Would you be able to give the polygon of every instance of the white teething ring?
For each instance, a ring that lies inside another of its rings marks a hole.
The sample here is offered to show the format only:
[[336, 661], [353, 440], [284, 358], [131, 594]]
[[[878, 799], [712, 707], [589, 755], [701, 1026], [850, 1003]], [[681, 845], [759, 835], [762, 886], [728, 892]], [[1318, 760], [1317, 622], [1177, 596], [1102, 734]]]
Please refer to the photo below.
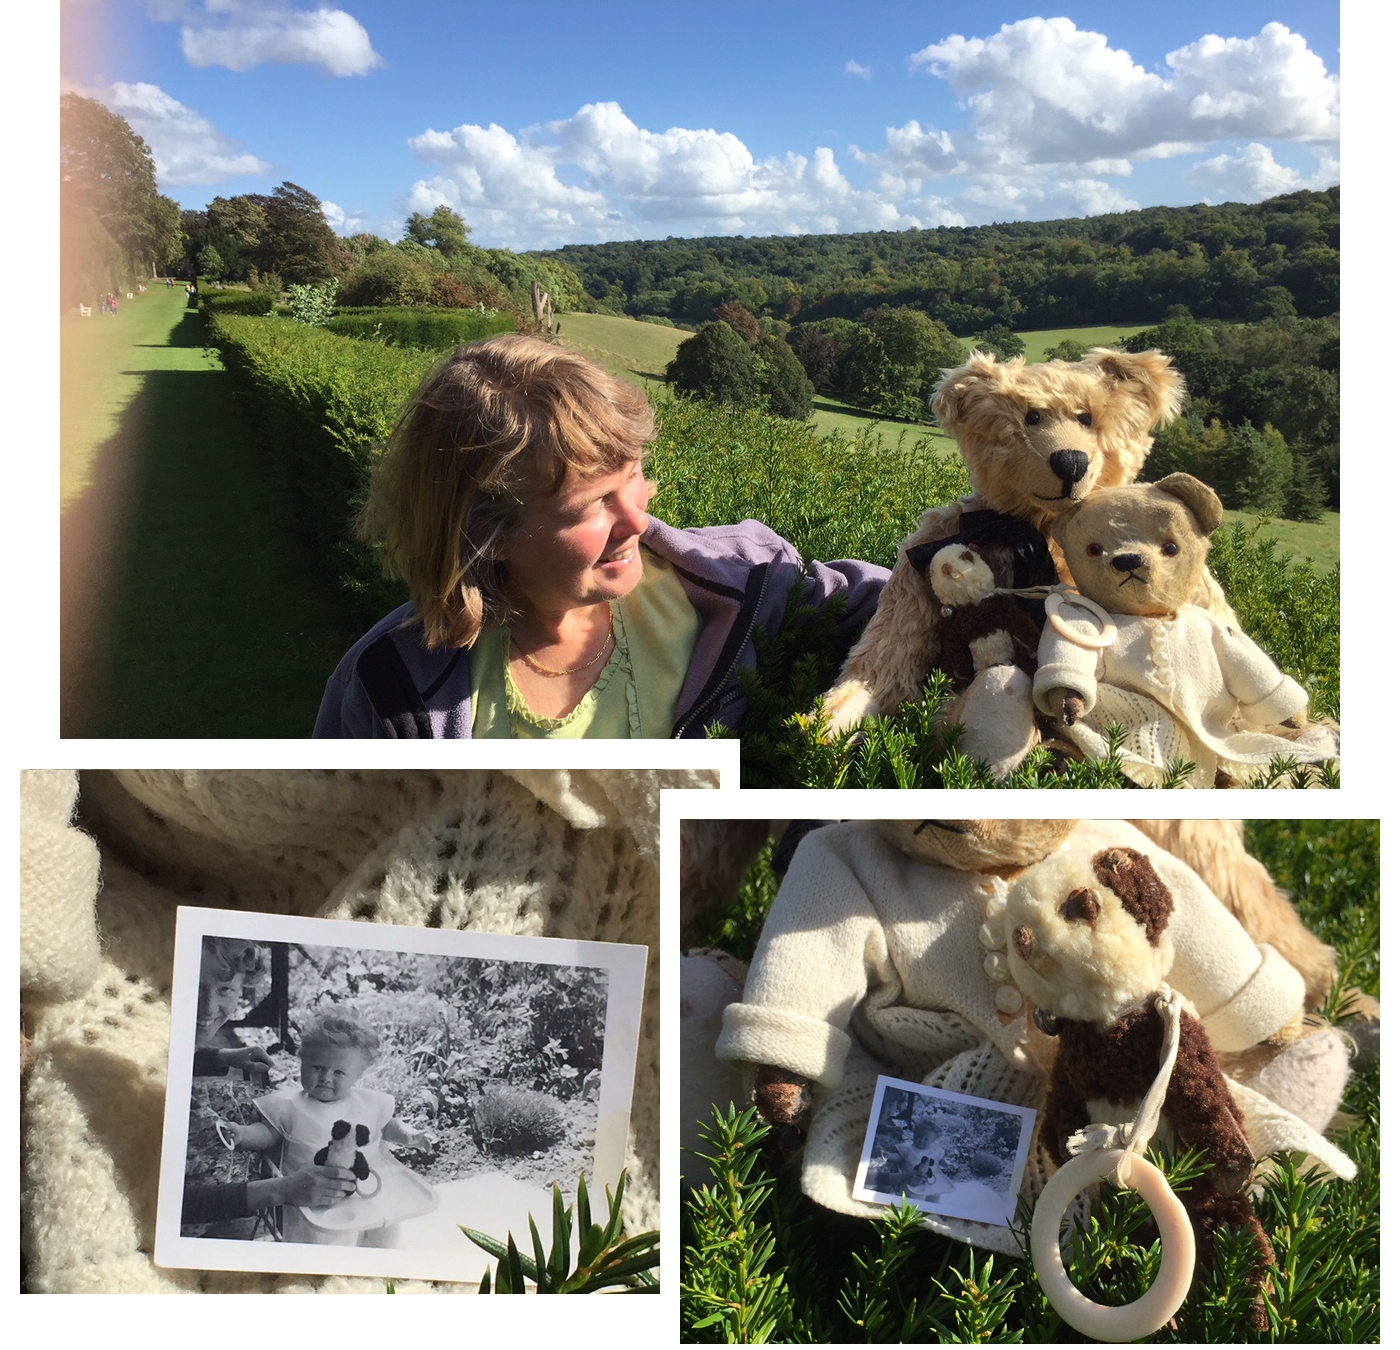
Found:
[[356, 1191], [362, 1198], [371, 1199], [377, 1195], [382, 1187], [382, 1180], [378, 1172], [371, 1169], [368, 1175], [375, 1183], [373, 1191], [366, 1191], [362, 1189], [364, 1183], [357, 1179], [356, 1186]]
[[227, 1123], [219, 1118], [215, 1118], [215, 1124], [216, 1132], [221, 1142], [224, 1144], [225, 1148], [231, 1151], [235, 1150], [236, 1145], [231, 1136], [226, 1133]]
[[[1095, 602], [1079, 594], [1053, 590], [1045, 599], [1044, 606], [1048, 621], [1057, 632], [1075, 645], [1090, 649], [1108, 648], [1117, 641], [1117, 627], [1109, 613]], [[1059, 610], [1066, 600], [1087, 610], [1100, 620], [1102, 628], [1099, 634], [1088, 634], [1070, 627], [1060, 616]]]
[[1127, 1342], [1142, 1338], [1163, 1326], [1181, 1306], [1189, 1289], [1195, 1262], [1195, 1240], [1187, 1212], [1159, 1169], [1137, 1153], [1127, 1155], [1126, 1183], [1141, 1195], [1156, 1220], [1161, 1240], [1162, 1259], [1158, 1275], [1147, 1293], [1131, 1304], [1112, 1308], [1092, 1301], [1075, 1288], [1064, 1270], [1060, 1249], [1060, 1224], [1066, 1208], [1083, 1187], [1112, 1173], [1124, 1156], [1122, 1149], [1099, 1149], [1077, 1155], [1055, 1173], [1040, 1196], [1032, 1222], [1031, 1249], [1035, 1272], [1052, 1306], [1069, 1326], [1102, 1342]]

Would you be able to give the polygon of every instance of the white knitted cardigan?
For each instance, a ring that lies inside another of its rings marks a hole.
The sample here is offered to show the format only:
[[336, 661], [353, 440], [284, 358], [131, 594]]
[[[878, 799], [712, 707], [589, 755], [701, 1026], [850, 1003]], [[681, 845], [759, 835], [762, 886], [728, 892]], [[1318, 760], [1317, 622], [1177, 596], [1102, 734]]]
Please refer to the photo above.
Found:
[[[81, 808], [89, 835], [69, 825], [79, 785], [71, 772], [28, 771], [21, 784], [21, 997], [29, 1045], [22, 1094], [21, 1247], [28, 1289], [35, 1292], [348, 1292], [382, 1287], [382, 1280], [159, 1270], [151, 1261], [166, 1072], [175, 908], [185, 904], [400, 924], [646, 944], [649, 959], [633, 1107], [626, 1220], [631, 1230], [657, 1226], [659, 1211], [658, 803], [660, 787], [714, 787], [714, 775], [698, 771], [477, 772], [127, 771], [83, 774]], [[402, 1291], [471, 1292], [473, 1284], [400, 1282]], [[464, 1249], [464, 1278], [474, 1261]]]
[[[1030, 1024], [1005, 962], [1004, 881], [994, 876], [923, 864], [898, 851], [868, 822], [850, 822], [813, 832], [800, 845], [769, 914], [740, 1001], [727, 1007], [715, 1053], [730, 1064], [779, 1066], [815, 1081], [811, 1123], [803, 1157], [802, 1189], [818, 1203], [840, 1212], [877, 1217], [883, 1208], [854, 1198], [852, 1189], [878, 1076], [883, 1073], [960, 1093], [1039, 1109], [1054, 1046]], [[1187, 998], [1219, 1051], [1245, 1050], [1271, 1034], [1303, 1008], [1303, 978], [1269, 946], [1256, 946], [1195, 873], [1125, 822], [1084, 821], [1060, 848], [1089, 859], [1102, 848], [1125, 845], [1146, 854], [1173, 894], [1172, 932], [1176, 958], [1167, 980]], [[1264, 1095], [1257, 1080], [1230, 1084], [1252, 1145], [1260, 1156], [1278, 1149], [1300, 1149], [1342, 1176], [1354, 1175], [1355, 1165], [1313, 1128]], [[1013, 1254], [1019, 1249], [1008, 1228], [929, 1215], [927, 1226], [970, 1243]], [[1021, 1191], [1032, 1200], [1056, 1166], [1037, 1134]]]

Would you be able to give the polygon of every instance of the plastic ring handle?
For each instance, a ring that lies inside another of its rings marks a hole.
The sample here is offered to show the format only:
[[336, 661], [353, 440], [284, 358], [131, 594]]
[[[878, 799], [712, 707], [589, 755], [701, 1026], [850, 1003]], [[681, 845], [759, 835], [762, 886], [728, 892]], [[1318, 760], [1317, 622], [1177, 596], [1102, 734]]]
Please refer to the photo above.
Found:
[[377, 1195], [382, 1187], [382, 1180], [378, 1172], [371, 1169], [368, 1176], [374, 1180], [374, 1189], [370, 1192], [362, 1189], [364, 1183], [357, 1180], [356, 1185], [356, 1191], [362, 1198], [371, 1199]]
[[215, 1118], [215, 1125], [216, 1133], [227, 1150], [232, 1151], [236, 1149], [236, 1145], [230, 1135], [226, 1133], [227, 1123], [221, 1119]]
[[1120, 1343], [1137, 1340], [1159, 1329], [1176, 1313], [1189, 1291], [1195, 1264], [1195, 1238], [1187, 1212], [1159, 1169], [1140, 1155], [1130, 1155], [1126, 1183], [1143, 1197], [1158, 1224], [1162, 1254], [1160, 1270], [1148, 1292], [1131, 1304], [1112, 1308], [1090, 1300], [1072, 1284], [1063, 1266], [1060, 1248], [1060, 1224], [1068, 1205], [1084, 1187], [1112, 1173], [1125, 1153], [1123, 1149], [1097, 1150], [1075, 1156], [1054, 1174], [1041, 1194], [1032, 1222], [1031, 1247], [1034, 1269], [1050, 1303], [1069, 1326], [1100, 1341]]

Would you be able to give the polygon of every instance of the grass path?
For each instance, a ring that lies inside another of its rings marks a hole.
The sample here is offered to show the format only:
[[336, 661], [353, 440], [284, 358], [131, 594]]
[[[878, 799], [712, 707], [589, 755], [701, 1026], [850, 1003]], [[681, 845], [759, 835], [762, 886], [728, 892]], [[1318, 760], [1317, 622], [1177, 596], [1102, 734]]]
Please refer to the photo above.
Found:
[[318, 575], [301, 537], [295, 512], [241, 416], [219, 360], [204, 349], [202, 324], [179, 289], [155, 288], [121, 306], [117, 317], [65, 318], [62, 329], [61, 532], [62, 735], [105, 737], [292, 737], [309, 735], [325, 680], [354, 636], [335, 588]]

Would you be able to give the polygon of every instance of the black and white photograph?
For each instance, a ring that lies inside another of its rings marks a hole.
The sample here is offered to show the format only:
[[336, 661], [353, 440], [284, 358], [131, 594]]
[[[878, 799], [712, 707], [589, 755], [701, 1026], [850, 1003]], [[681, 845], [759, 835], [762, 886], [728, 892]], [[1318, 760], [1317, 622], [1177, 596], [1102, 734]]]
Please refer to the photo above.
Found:
[[583, 1174], [594, 1206], [602, 1208], [623, 1167], [646, 953], [643, 947], [180, 908], [177, 928], [170, 1063], [157, 1230], [157, 1263], [173, 1266], [479, 1280], [491, 1258], [463, 1237], [461, 1226], [529, 1246], [529, 1219], [548, 1232], [555, 1183], [570, 1202]]
[[1030, 1143], [1036, 1112], [1032, 1109], [970, 1096], [880, 1075], [853, 1192], [858, 1199], [893, 1204], [904, 1198], [918, 1209], [945, 1216], [996, 1224], [1012, 1221]]

